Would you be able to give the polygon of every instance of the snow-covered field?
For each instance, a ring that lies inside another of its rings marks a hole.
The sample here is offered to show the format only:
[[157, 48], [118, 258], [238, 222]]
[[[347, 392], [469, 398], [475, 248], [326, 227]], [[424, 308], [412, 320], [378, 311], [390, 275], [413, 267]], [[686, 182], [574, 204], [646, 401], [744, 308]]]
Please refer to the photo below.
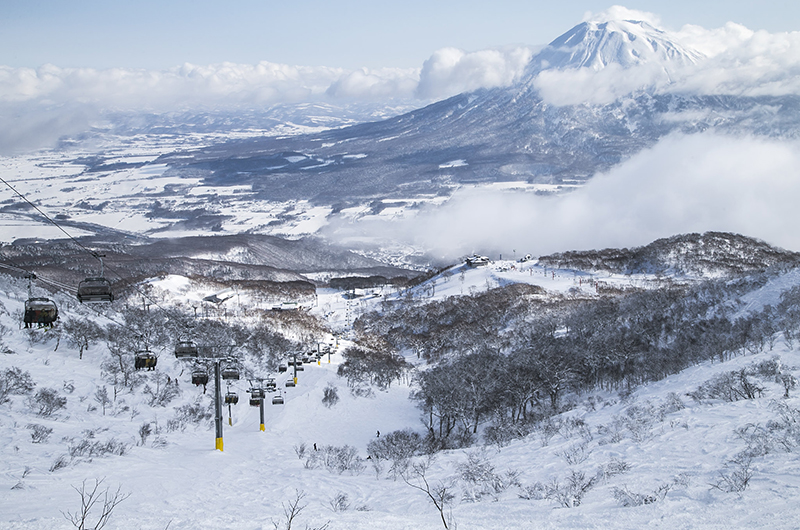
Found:
[[[441, 194], [419, 195], [405, 199], [385, 199], [377, 209], [373, 200], [338, 209], [306, 200], [271, 201], [259, 198], [250, 185], [207, 185], [201, 177], [173, 175], [166, 164], [156, 163], [160, 155], [205, 147], [221, 141], [277, 133], [253, 130], [232, 134], [142, 134], [130, 136], [104, 135], [95, 143], [9, 156], [0, 156], [0, 177], [48, 216], [67, 228], [73, 237], [89, 235], [106, 228], [123, 233], [165, 238], [199, 235], [251, 233], [293, 238], [319, 234], [335, 219], [337, 226], [363, 223], [393, 221], [412, 218], [425, 208], [441, 206], [450, 197]], [[7, 206], [0, 217], [0, 242], [9, 243], [22, 238], [64, 238], [63, 233], [31, 209], [6, 185], [2, 185], [0, 196]], [[342, 243], [365, 248], [360, 251], [394, 264], [407, 264], [409, 256], [419, 255], [422, 249], [374, 235], [364, 239], [356, 229], [353, 235], [336, 234]], [[573, 186], [509, 182], [461, 186], [465, 190], [501, 190], [530, 193], [559, 193]], [[450, 169], [465, 164], [464, 160], [456, 160], [442, 166]], [[342, 154], [345, 159], [366, 157], [363, 153]], [[97, 170], [88, 170], [100, 160], [103, 165]], [[199, 214], [207, 220], [195, 223]]]
[[[248, 406], [245, 380], [231, 385], [241, 398], [224, 425], [224, 452], [214, 450], [214, 428], [196, 427], [167, 432], [176, 407], [193, 402], [203, 390], [190, 384], [190, 367], [162, 351], [156, 371], [143, 373], [152, 386], [160, 372], [178, 380], [181, 395], [167, 407], [150, 407], [141, 391], [120, 394], [104, 413], [94, 396], [106, 383], [99, 372], [106, 346], [93, 346], [82, 358], [62, 339], [59, 345], [43, 330], [35, 330], [33, 341], [18, 323], [24, 293], [0, 292], [6, 351], [0, 355], [0, 370], [16, 367], [30, 373], [38, 388], [52, 388], [67, 399], [66, 407], [48, 417], [37, 415], [24, 396], [12, 395], [0, 412], [0, 529], [71, 529], [62, 512], [77, 510], [80, 499], [74, 488], [105, 478], [104, 485], [131, 496], [115, 508], [108, 529], [265, 529], [285, 524], [284, 510], [300, 491], [304, 508], [292, 528], [369, 529], [413, 529], [444, 528], [438, 513], [424, 493], [389, 475], [386, 467], [378, 474], [368, 460], [360, 472], [309, 469], [296, 452], [306, 443], [306, 456], [316, 447], [350, 445], [365, 459], [368, 442], [397, 429], [423, 430], [407, 384], [394, 385], [386, 392], [376, 391], [374, 397], [354, 397], [336, 374], [340, 354], [306, 366], [295, 388], [285, 388], [286, 374], [275, 374], [286, 405], [266, 405], [266, 432], [260, 432], [258, 408]], [[797, 528], [800, 463], [790, 450], [775, 450], [752, 461], [752, 477], [746, 490], [731, 494], [711, 486], [738, 469], [730, 461], [747, 446], [736, 430], [749, 424], [762, 426], [778, 416], [777, 403], [800, 409], [797, 389], [785, 400], [783, 385], [765, 380], [762, 397], [734, 402], [696, 401], [686, 395], [713, 376], [779, 356], [782, 364], [800, 377], [800, 352], [779, 337], [771, 352], [737, 357], [727, 363], [703, 364], [628, 394], [600, 391], [567, 397], [576, 406], [557, 419], [562, 426], [548, 435], [543, 429], [503, 446], [478, 444], [472, 449], [440, 452], [426, 474], [432, 484], [445, 484], [455, 495], [446, 512], [451, 528], [501, 529], [510, 528], [703, 528]], [[418, 296], [441, 297], [481, 290], [504, 281], [530, 281], [554, 292], [590, 295], [595, 278], [508, 261], [477, 268], [458, 268], [415, 288]], [[348, 302], [337, 291], [320, 291], [315, 312], [326, 315], [334, 327], [345, 328], [355, 310], [367, 310], [399, 293], [382, 292]], [[577, 506], [566, 507], [551, 499], [539, 498], [543, 487], [566, 484], [573, 470], [586, 481], [596, 477]], [[126, 444], [125, 456], [68, 456], [79, 441]], [[488, 486], [464, 479], [462, 472], [469, 458], [487, 465], [498, 480], [489, 494], [479, 495]], [[793, 273], [769, 283], [746, 301], [753, 309], [774, 299], [776, 289], [793, 284]], [[177, 296], [194, 296], [184, 280], [172, 276], [157, 284]], [[656, 500], [627, 508], [615, 499], [615, 491], [648, 497]], [[328, 409], [322, 402], [323, 389], [330, 385], [337, 387], [340, 401]], [[601, 278], [620, 287], [650, 280], [620, 276]], [[33, 424], [53, 430], [47, 439], [33, 444]], [[146, 422], [158, 429], [142, 445], [139, 429]], [[347, 509], [334, 509], [336, 496], [346, 495]], [[73, 311], [62, 306], [62, 320]], [[60, 458], [65, 467], [53, 469]]]

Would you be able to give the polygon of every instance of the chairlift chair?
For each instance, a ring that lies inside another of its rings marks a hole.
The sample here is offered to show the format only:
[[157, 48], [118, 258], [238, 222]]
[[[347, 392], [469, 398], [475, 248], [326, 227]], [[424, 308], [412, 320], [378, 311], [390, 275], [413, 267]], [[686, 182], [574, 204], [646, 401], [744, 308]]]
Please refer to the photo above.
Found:
[[262, 398], [255, 398], [251, 397], [249, 401], [250, 406], [256, 407], [260, 407], [260, 406], [262, 402]]
[[239, 399], [237, 394], [234, 392], [228, 391], [225, 396], [224, 400], [225, 404], [237, 404]]
[[279, 364], [278, 371], [281, 372], [286, 372], [287, 370], [287, 365], [283, 364], [281, 364], [280, 366]]
[[292, 379], [288, 379], [285, 383], [285, 387], [294, 387], [296, 386], [293, 380]]
[[111, 290], [111, 283], [103, 277], [96, 277], [94, 278], [87, 278], [79, 283], [77, 298], [80, 303], [90, 303], [113, 302], [114, 296]]
[[284, 399], [282, 395], [274, 395], [272, 399], [272, 404], [275, 405], [283, 405], [284, 403]]
[[194, 342], [190, 341], [179, 341], [175, 348], [175, 357], [179, 359], [182, 358], [197, 358], [199, 354], [197, 346]]
[[228, 367], [223, 369], [221, 373], [222, 379], [227, 380], [238, 380], [240, 377], [239, 370], [232, 367]]
[[135, 370], [144, 369], [151, 370], [155, 369], [157, 362], [157, 357], [153, 353], [148, 350], [142, 350], [135, 353], [134, 360]]
[[199, 386], [200, 385], [205, 385], [208, 383], [209, 377], [207, 372], [199, 370], [192, 371], [192, 376], [191, 380], [192, 384]]
[[253, 388], [249, 390], [251, 397], [252, 398], [261, 399], [265, 397], [265, 393], [264, 389], [260, 388]]
[[32, 324], [37, 324], [40, 326], [52, 325], [58, 318], [58, 310], [55, 302], [46, 298], [30, 298], [25, 303], [23, 320], [26, 328], [30, 328]]
[[304, 366], [298, 363], [295, 367], [296, 371], [304, 371]]

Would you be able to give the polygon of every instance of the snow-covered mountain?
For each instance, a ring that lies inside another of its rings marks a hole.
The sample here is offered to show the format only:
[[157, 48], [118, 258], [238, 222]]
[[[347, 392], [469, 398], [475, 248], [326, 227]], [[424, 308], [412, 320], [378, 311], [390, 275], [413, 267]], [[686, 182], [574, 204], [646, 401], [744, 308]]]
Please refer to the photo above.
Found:
[[704, 57], [646, 21], [614, 20], [600, 22], [585, 22], [568, 31], [532, 58], [527, 73], [511, 86], [462, 94], [386, 120], [294, 137], [247, 139], [162, 157], [158, 162], [168, 164], [173, 174], [198, 176], [215, 185], [250, 185], [260, 198], [270, 200], [309, 199], [317, 203], [346, 205], [355, 202], [418, 197], [433, 194], [447, 195], [460, 185], [514, 182], [571, 189], [657, 142], [666, 135], [678, 132], [688, 134], [710, 130], [738, 135], [751, 134], [782, 138], [796, 138], [800, 119], [800, 100], [793, 95], [752, 97], [674, 93], [642, 85], [608, 103], [554, 105], [541, 96], [535, 80], [544, 73], [615, 68], [615, 74], [624, 77], [630, 68], [652, 65], [668, 83], [671, 72], [694, 65]]
[[[301, 105], [239, 116], [209, 112], [201, 115], [121, 116], [115, 144], [22, 159], [5, 159], [1, 173], [13, 178], [23, 193], [32, 194], [78, 233], [107, 233], [111, 239], [114, 231], [154, 237], [170, 237], [212, 232], [230, 234], [247, 232], [293, 238], [318, 233], [333, 220], [347, 222], [383, 216], [386, 220], [413, 216], [426, 207], [438, 207], [460, 187], [500, 187], [541, 194], [569, 192], [673, 134], [715, 133], [741, 137], [759, 136], [774, 139], [796, 139], [800, 130], [800, 97], [793, 95], [742, 96], [663, 90], [642, 84], [606, 103], [554, 104], [541, 94], [542, 76], [561, 74], [584, 76], [607, 75], [624, 81], [635, 70], [653, 65], [661, 81], [673, 71], [702, 67], [703, 56], [651, 22], [624, 17], [583, 22], [556, 39], [531, 59], [527, 73], [510, 86], [464, 93], [394, 117], [369, 122], [381, 116], [355, 107], [342, 117], [323, 105]], [[26, 227], [42, 221], [23, 203], [4, 204], [2, 213]], [[686, 230], [728, 229], [724, 227], [691, 227]]]
[[530, 76], [546, 69], [588, 68], [599, 70], [609, 65], [615, 64], [625, 68], [650, 63], [660, 64], [666, 69], [694, 65], [705, 56], [698, 51], [693, 50], [677, 42], [666, 32], [644, 21], [632, 20], [612, 20], [603, 22], [591, 21], [583, 22], [557, 38], [532, 58], [528, 70]]

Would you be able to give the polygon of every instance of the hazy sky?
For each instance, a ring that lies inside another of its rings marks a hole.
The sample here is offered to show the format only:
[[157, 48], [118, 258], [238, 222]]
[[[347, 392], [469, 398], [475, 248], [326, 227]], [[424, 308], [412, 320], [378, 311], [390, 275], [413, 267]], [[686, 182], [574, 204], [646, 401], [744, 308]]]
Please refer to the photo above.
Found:
[[[579, 22], [587, 11], [598, 12], [609, 8], [614, 2], [589, 0], [497, 0], [489, 1], [459, 0], [294, 0], [290, 2], [265, 0], [139, 0], [135, 1], [113, 0], [0, 0], [0, 65], [15, 67], [37, 67], [47, 63], [63, 67], [163, 69], [188, 63], [199, 65], [227, 62], [252, 65], [261, 61], [293, 65], [351, 68], [418, 68], [436, 50], [447, 46], [471, 51], [512, 44], [538, 45], [547, 43]], [[688, 23], [715, 29], [732, 20], [753, 30], [765, 29], [771, 33], [800, 30], [800, 3], [796, 0], [669, 0], [630, 0], [620, 3], [629, 8], [658, 14], [665, 28], [676, 30]]]

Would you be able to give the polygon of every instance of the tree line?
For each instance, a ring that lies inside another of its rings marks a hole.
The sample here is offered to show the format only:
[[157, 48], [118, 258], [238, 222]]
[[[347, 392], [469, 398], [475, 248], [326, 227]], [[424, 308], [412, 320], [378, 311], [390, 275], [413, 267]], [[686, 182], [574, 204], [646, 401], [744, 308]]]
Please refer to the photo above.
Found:
[[362, 337], [379, 335], [384, 351], [414, 353], [427, 363], [414, 372], [415, 389], [412, 396], [419, 406], [429, 439], [443, 447], [468, 445], [483, 425], [496, 428], [519, 428], [560, 411], [565, 394], [588, 392], [595, 389], [626, 392], [645, 382], [658, 380], [703, 361], [723, 361], [735, 355], [759, 352], [772, 347], [779, 331], [788, 342], [800, 334], [800, 286], [784, 291], [779, 304], [741, 315], [739, 297], [764, 285], [771, 277], [767, 272], [752, 275], [697, 283], [588, 299], [560, 296], [541, 297], [539, 288], [525, 285], [510, 285], [475, 294], [366, 314], [356, 320], [356, 328]]

